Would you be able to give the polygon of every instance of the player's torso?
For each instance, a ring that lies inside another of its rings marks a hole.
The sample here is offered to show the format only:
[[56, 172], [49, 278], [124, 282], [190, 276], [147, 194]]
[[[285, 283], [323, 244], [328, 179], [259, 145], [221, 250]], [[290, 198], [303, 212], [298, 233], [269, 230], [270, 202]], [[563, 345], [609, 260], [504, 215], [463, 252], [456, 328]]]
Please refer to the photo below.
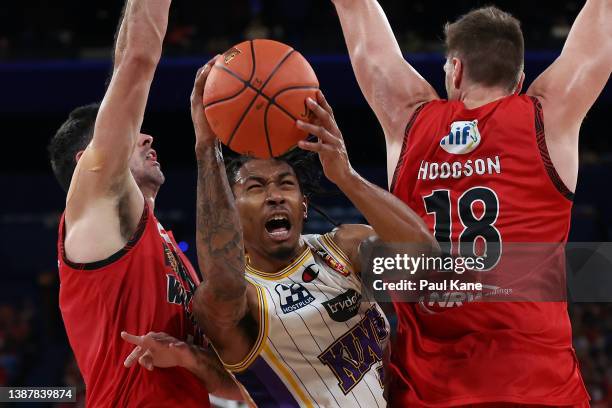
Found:
[[[137, 334], [144, 334], [150, 331], [165, 332], [180, 339], [193, 338], [201, 342], [200, 334], [194, 330], [190, 317], [191, 299], [199, 280], [190, 263], [177, 247], [170, 233], [166, 232], [150, 210], [146, 207], [139, 227], [133, 238], [123, 249], [106, 260], [92, 264], [73, 264], [60, 257], [60, 307], [70, 341], [88, 389], [88, 403], [96, 405], [102, 402], [117, 406], [140, 404], [163, 404], [187, 391], [196, 394], [200, 404], [207, 401], [207, 393], [193, 377], [178, 369], [160, 370], [150, 373], [138, 366], [128, 370], [121, 364], [133, 347], [118, 336], [122, 330]], [[190, 396], [184, 401], [188, 406], [196, 402], [196, 396]]]
[[275, 274], [266, 274], [248, 267], [247, 278], [257, 288], [260, 304], [264, 305], [262, 315], [262, 330], [253, 354], [241, 363], [229, 367], [249, 391], [260, 407], [284, 406], [327, 407], [366, 406], [370, 407], [385, 406], [382, 384], [382, 351], [389, 334], [388, 323], [382, 311], [375, 303], [362, 299], [360, 283], [341, 251], [328, 236], [304, 236], [308, 244], [306, 249], [291, 265]]
[[568, 232], [572, 197], [559, 180], [548, 156], [544, 138], [543, 122], [532, 99], [526, 96], [510, 96], [472, 110], [465, 109], [461, 102], [435, 101], [424, 105], [407, 129], [408, 138], [394, 178], [393, 192], [413, 209], [425, 220], [440, 242], [473, 240], [479, 233], [494, 242], [563, 242]]
[[[443, 247], [463, 256], [474, 256], [473, 248], [482, 248], [483, 241], [487, 243], [486, 264], [520, 279], [525, 270], [520, 268], [502, 268], [505, 262], [518, 262], [505, 248], [521, 252], [515, 243], [561, 243], [566, 240], [569, 227], [572, 195], [561, 182], [550, 162], [545, 144], [543, 122], [539, 103], [526, 96], [510, 96], [473, 110], [466, 109], [461, 102], [435, 101], [422, 106], [407, 126], [407, 137], [394, 177], [392, 192], [422, 217]], [[399, 321], [398, 339], [391, 365], [404, 378], [391, 389], [398, 397], [395, 406], [437, 401], [441, 406], [496, 401], [501, 396], [515, 402], [535, 403], [550, 402], [562, 404], [580, 400], [585, 395], [571, 346], [571, 329], [565, 303], [543, 298], [521, 303], [493, 302], [444, 302], [448, 293], [436, 294], [439, 301], [427, 301], [417, 304], [395, 303]], [[525, 361], [530, 361], [529, 369], [518, 368]], [[444, 378], [457, 378], [450, 386]], [[460, 373], [474, 373], [472, 377]]]

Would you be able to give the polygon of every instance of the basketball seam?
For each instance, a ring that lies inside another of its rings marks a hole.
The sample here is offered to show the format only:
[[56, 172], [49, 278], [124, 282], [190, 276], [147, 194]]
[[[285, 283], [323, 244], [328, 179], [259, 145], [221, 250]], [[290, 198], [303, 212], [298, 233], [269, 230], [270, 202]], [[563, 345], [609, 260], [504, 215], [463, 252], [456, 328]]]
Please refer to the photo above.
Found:
[[[259, 95], [256, 94], [243, 113], [227, 141], [227, 146], [230, 147], [234, 137], [241, 124], [251, 108]], [[256, 91], [258, 91], [251, 86], [251, 82], [253, 78], [254, 74], [256, 70], [256, 61], [254, 48], [254, 44], [253, 40], [249, 40], [250, 45], [252, 65], [252, 69], [251, 74], [248, 81], [245, 82], [245, 85]], [[227, 71], [231, 72], [230, 70]]]
[[293, 87], [286, 88], [278, 92], [270, 99], [268, 104], [264, 113], [264, 127], [266, 138], [268, 145], [268, 149], [271, 157], [274, 157], [269, 136], [268, 125], [268, 114], [269, 110], [272, 105], [276, 106], [280, 111], [284, 113], [288, 116], [293, 120], [298, 120], [292, 114], [276, 102], [275, 99], [278, 95], [290, 90], [301, 89], [318, 89], [318, 87], [310, 86], [297, 86]]
[[[243, 81], [243, 87], [236, 93], [230, 96], [219, 99], [204, 105], [204, 109], [217, 104], [234, 98], [238, 96], [248, 88], [244, 82], [243, 80], [240, 81]], [[223, 69], [224, 71], [224, 68], [221, 67], [217, 69]], [[227, 70], [226, 72], [232, 72], [228, 70]]]
[[278, 92], [273, 96], [269, 99], [269, 104], [273, 104], [279, 108], [282, 111], [289, 116], [294, 120], [298, 119], [295, 117], [287, 110], [281, 105], [276, 102], [276, 98], [283, 93], [287, 91], [299, 89], [320, 89], [316, 86], [292, 86], [294, 87], [289, 87], [282, 90]]
[[[265, 99], [269, 99], [263, 94], [263, 90], [268, 83], [278, 70], [286, 61], [290, 55], [291, 55], [296, 51], [292, 48], [275, 67], [265, 81], [260, 90], [258, 90], [251, 85], [252, 77], [248, 82], [248, 86], [257, 92], [257, 93], [241, 116], [237, 124], [229, 138], [227, 144], [227, 146], [231, 148], [231, 143], [233, 140], [237, 131], [251, 108], [256, 100], [261, 94]], [[253, 42], [251, 41], [252, 48], [251, 46], [253, 65], [253, 76], [255, 71], [256, 61]], [[268, 150], [271, 151], [271, 147], [268, 139]], [[264, 124], [265, 122], [265, 116], [264, 118]]]
[[215, 64], [212, 68], [223, 70], [243, 83], [243, 88], [235, 94], [209, 103], [203, 106], [206, 108], [214, 105], [218, 103], [223, 102], [236, 97], [242, 93], [248, 86], [254, 75], [255, 71], [255, 64], [256, 64], [254, 56], [253, 41], [249, 40], [250, 45], [252, 57], [252, 68], [250, 76], [248, 81], [246, 81], [241, 78], [232, 71], [223, 66], [220, 67]]

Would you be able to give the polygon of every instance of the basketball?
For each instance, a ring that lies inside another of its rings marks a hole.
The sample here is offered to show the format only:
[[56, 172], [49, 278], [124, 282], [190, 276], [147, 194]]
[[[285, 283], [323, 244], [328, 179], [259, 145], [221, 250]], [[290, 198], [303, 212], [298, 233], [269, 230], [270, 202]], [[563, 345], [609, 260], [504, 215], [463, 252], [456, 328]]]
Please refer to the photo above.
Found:
[[307, 96], [315, 99], [319, 84], [313, 69], [302, 55], [287, 45], [271, 40], [259, 39], [240, 43], [218, 57], [207, 79], [203, 97], [206, 116], [212, 129], [221, 142], [237, 153], [262, 158], [276, 157], [295, 147], [298, 141], [307, 137], [306, 133], [296, 127], [295, 120], [309, 121], [309, 110], [305, 104]]

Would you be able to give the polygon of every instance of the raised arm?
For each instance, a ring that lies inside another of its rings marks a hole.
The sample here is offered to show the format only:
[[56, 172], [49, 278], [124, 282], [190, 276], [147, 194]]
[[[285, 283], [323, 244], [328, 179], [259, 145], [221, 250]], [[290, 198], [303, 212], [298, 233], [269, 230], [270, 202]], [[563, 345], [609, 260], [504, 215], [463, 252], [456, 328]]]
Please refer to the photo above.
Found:
[[400, 150], [403, 139], [403, 132], [411, 114], [421, 103], [439, 98], [428, 82], [405, 60], [385, 14], [376, 0], [332, 0], [338, 13], [353, 68], [360, 87], [367, 101], [374, 111], [384, 130], [388, 149], [398, 144]]
[[308, 106], [316, 117], [314, 124], [298, 122], [299, 127], [319, 138], [319, 143], [300, 142], [299, 147], [318, 153], [326, 176], [330, 181], [334, 182], [362, 214], [370, 225], [343, 225], [335, 232], [334, 239], [348, 255], [355, 270], [359, 271], [359, 248], [362, 241], [369, 237], [376, 235], [384, 242], [395, 243], [408, 243], [422, 244], [424, 251], [437, 248], [437, 243], [422, 219], [404, 203], [392, 194], [369, 182], [351, 168], [342, 135], [336, 124], [331, 108], [319, 90], [316, 101], [307, 99]]
[[[113, 75], [98, 112], [91, 141], [78, 161], [68, 193], [66, 207], [66, 224], [67, 230], [66, 249], [70, 259], [79, 262], [91, 262], [110, 255], [124, 245], [135, 228], [141, 215], [144, 203], [141, 193], [129, 169], [129, 161], [138, 138], [150, 87], [161, 54], [171, 0], [128, 0], [125, 5], [122, 20], [119, 27], [115, 47]], [[105, 237], [105, 244], [98, 249], [83, 248], [78, 242], [90, 242], [98, 237]]]
[[[527, 93], [538, 98], [542, 105], [547, 144], [552, 158], [562, 179], [572, 191], [576, 184], [578, 141], [579, 128], [585, 116], [609, 80], [612, 70], [612, 0], [587, 0], [575, 21], [571, 29], [561, 54], [552, 65], [533, 82]], [[568, 166], [568, 161], [573, 165]]]
[[247, 354], [256, 339], [249, 330], [256, 322], [249, 311], [257, 307], [256, 294], [245, 278], [245, 257], [241, 223], [232, 192], [226, 174], [220, 146], [205, 117], [202, 96], [205, 82], [214, 61], [211, 61], [198, 72], [191, 98], [191, 110], [196, 136], [196, 154], [198, 167], [196, 243], [199, 267], [203, 275], [203, 282], [198, 288], [194, 297], [194, 310], [197, 321], [213, 344], [224, 362], [231, 363], [238, 361]]

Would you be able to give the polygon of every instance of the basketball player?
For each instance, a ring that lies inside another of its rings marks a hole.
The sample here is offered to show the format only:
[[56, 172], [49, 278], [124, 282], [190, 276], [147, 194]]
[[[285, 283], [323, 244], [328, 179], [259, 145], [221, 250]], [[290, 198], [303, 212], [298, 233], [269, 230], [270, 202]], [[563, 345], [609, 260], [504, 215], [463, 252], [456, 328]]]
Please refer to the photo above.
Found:
[[[132, 348], [119, 337], [120, 330], [141, 331], [147, 329], [167, 332], [180, 339], [198, 336], [188, 315], [191, 310], [191, 298], [199, 281], [194, 269], [178, 248], [171, 234], [160, 225], [153, 213], [157, 192], [164, 181], [151, 136], [139, 133], [150, 85], [160, 56], [167, 23], [170, 0], [127, 0], [117, 36], [112, 79], [100, 107], [92, 105], [75, 109], [56, 134], [49, 147], [53, 170], [63, 188], [67, 190], [66, 208], [59, 227], [58, 260], [61, 284], [59, 303], [69, 340], [85, 382], [87, 405], [92, 407], [169, 406], [178, 402], [186, 407], [209, 406], [207, 390], [193, 374], [182, 368], [148, 371], [139, 366], [126, 370], [121, 363]], [[209, 391], [228, 396], [236, 395], [237, 387], [213, 354], [191, 345], [190, 353], [201, 362], [195, 371]]]
[[[520, 94], [523, 81], [524, 43], [518, 20], [493, 6], [474, 10], [445, 27], [447, 58], [445, 66], [447, 99], [440, 99], [432, 87], [405, 61], [384, 13], [376, 0], [333, 0], [341, 23], [354, 71], [365, 97], [379, 119], [386, 137], [388, 177], [391, 191], [416, 211], [426, 222], [440, 244], [456, 245], [485, 240], [491, 247], [510, 242], [566, 242], [578, 166], [578, 133], [582, 121], [609, 79], [612, 66], [612, 2], [608, 0], [587, 0], [572, 28], [560, 57], [531, 84], [526, 94]], [[398, 338], [392, 349], [390, 394], [392, 406], [428, 406], [443, 407], [485, 403], [501, 407], [503, 403], [577, 407], [589, 403], [572, 346], [571, 329], [565, 303], [476, 303], [448, 310], [397, 302]]]
[[[284, 158], [266, 160], [243, 157], [230, 161], [225, 168], [219, 145], [203, 114], [202, 90], [211, 65], [198, 74], [192, 98], [192, 113], [196, 134], [196, 153], [198, 160], [197, 242], [199, 262], [205, 278], [194, 296], [194, 310], [198, 321], [227, 367], [232, 371], [259, 407], [383, 407], [382, 348], [389, 335], [388, 323], [377, 303], [361, 298], [359, 249], [362, 241], [376, 235], [383, 241], [416, 242], [430, 248], [434, 240], [419, 217], [394, 196], [364, 180], [351, 168], [342, 137], [329, 106], [319, 91], [316, 101], [308, 100], [308, 106], [317, 118], [314, 124], [297, 122], [298, 127], [318, 137], [319, 143], [300, 142], [300, 148], [318, 153], [326, 176], [342, 190], [372, 225], [344, 225], [325, 235], [301, 235], [307, 214], [309, 186], [318, 182], [295, 150]], [[176, 348], [166, 348], [155, 356], [165, 360]], [[204, 217], [213, 212], [216, 217]]]

